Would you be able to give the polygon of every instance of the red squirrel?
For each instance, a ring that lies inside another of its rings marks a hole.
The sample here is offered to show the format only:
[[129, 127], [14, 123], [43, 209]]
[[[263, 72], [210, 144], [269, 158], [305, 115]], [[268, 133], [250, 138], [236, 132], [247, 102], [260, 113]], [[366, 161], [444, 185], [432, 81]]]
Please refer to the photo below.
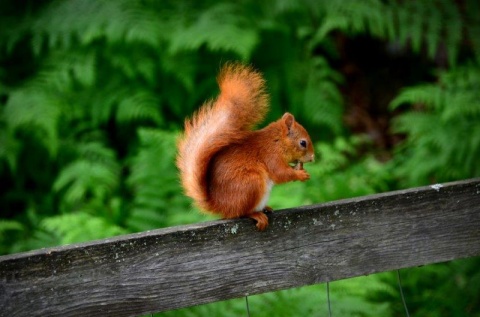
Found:
[[[286, 113], [278, 120], [259, 130], [253, 130], [254, 126], [263, 120], [268, 110], [269, 98], [262, 75], [251, 67], [236, 63], [229, 63], [222, 68], [217, 78], [220, 93], [216, 100], [205, 103], [191, 118], [185, 120], [185, 130], [178, 143], [177, 165], [179, 169], [181, 181], [187, 196], [191, 197], [200, 209], [220, 215], [224, 218], [250, 217], [256, 220], [256, 227], [262, 231], [268, 226], [268, 217], [263, 213], [272, 211], [272, 208], [266, 205], [273, 185], [297, 180], [302, 181], [308, 180], [310, 176], [303, 168], [303, 163], [314, 161], [314, 152], [311, 140], [306, 130], [297, 122], [292, 114]], [[293, 168], [290, 163], [296, 164]]]

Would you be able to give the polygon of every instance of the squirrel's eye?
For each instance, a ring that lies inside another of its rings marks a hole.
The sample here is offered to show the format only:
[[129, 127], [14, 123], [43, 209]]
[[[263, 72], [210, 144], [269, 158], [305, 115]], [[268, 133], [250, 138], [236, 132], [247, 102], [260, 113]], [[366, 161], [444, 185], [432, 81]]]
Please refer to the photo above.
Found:
[[306, 140], [302, 140], [301, 139], [300, 144], [303, 148], [306, 148], [307, 146], [307, 141]]

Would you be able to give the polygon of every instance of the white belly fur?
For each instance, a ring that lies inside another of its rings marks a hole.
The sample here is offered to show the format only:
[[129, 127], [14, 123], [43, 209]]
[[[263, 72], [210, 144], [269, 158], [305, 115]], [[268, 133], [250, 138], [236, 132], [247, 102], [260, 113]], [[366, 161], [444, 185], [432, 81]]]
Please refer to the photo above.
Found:
[[271, 191], [273, 187], [274, 183], [272, 180], [268, 179], [266, 185], [266, 189], [264, 194], [262, 198], [258, 204], [256, 205], [254, 210], [257, 211], [262, 211], [265, 207], [268, 201]]

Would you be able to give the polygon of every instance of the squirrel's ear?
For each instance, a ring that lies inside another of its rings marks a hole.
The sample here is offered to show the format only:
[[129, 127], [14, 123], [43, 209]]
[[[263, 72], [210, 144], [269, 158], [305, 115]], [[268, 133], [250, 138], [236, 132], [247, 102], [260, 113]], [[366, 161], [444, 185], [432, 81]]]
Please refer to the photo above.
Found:
[[294, 123], [295, 121], [295, 119], [293, 115], [287, 112], [282, 116], [282, 119], [285, 123], [288, 129], [290, 129]]

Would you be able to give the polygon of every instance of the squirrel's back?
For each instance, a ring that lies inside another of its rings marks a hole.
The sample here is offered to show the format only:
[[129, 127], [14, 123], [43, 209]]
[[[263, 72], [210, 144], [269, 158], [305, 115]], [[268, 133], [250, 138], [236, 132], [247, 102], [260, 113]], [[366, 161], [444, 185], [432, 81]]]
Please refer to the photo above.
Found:
[[192, 118], [185, 121], [185, 132], [179, 141], [178, 148], [177, 165], [180, 171], [180, 177], [187, 196], [192, 197], [199, 207], [207, 211], [211, 208], [208, 195], [207, 172], [212, 158], [225, 147], [239, 141], [257, 124], [263, 120], [268, 110], [268, 96], [265, 91], [265, 82], [261, 75], [251, 67], [235, 63], [224, 65], [217, 78], [221, 93], [215, 101], [206, 103], [194, 114]]

